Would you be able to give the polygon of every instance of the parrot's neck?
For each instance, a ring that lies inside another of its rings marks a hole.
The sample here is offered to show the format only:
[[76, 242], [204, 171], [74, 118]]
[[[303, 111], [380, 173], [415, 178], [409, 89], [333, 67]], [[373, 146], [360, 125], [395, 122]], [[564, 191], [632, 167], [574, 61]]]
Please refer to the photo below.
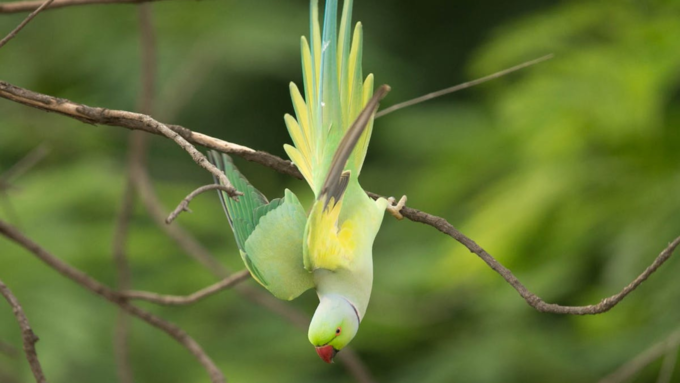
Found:
[[333, 271], [322, 269], [318, 269], [314, 271], [314, 276], [317, 292], [320, 300], [328, 298], [337, 299], [336, 297], [340, 296], [352, 306], [360, 319], [364, 317], [369, 302], [372, 285], [372, 264], [358, 274], [356, 269], [351, 272], [345, 269], [340, 269]]

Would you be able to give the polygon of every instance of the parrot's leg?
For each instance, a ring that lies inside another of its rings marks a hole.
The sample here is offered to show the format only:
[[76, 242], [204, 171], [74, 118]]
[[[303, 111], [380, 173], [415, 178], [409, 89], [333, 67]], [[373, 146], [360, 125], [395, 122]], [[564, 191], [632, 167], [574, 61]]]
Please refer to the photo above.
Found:
[[401, 220], [404, 218], [400, 211], [405, 205], [407, 201], [407, 196], [405, 195], [395, 204], [396, 199], [393, 197], [388, 198], [387, 200], [389, 203], [386, 208], [388, 212], [396, 218], [396, 219]]

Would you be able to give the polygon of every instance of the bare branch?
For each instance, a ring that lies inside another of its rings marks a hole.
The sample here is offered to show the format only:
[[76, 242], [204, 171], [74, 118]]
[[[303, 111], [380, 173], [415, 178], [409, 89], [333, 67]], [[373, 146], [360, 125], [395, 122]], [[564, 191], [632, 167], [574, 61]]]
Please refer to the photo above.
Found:
[[[492, 256], [471, 239], [464, 235], [443, 218], [439, 217], [414, 209], [406, 207], [401, 210], [402, 215], [412, 221], [426, 224], [450, 236], [463, 245], [471, 252], [477, 255], [490, 267], [505, 279], [525, 300], [531, 306], [541, 312], [576, 315], [591, 315], [598, 314], [608, 311], [624, 299], [628, 294], [634, 290], [662, 265], [672, 254], [675, 249], [680, 243], [680, 237], [677, 238], [665, 248], [647, 269], [619, 293], [601, 300], [598, 304], [583, 306], [564, 306], [546, 303], [539, 297], [529, 291], [514, 275], [511, 271], [506, 268]], [[368, 193], [373, 199], [381, 197], [373, 193]]]
[[[102, 124], [125, 127], [138, 130], [143, 130], [168, 137], [174, 141], [189, 154], [195, 162], [221, 180], [224, 185], [230, 188], [231, 184], [226, 175], [209, 162], [204, 155], [197, 150], [186, 138], [182, 127], [171, 128], [155, 120], [147, 115], [132, 112], [89, 107], [66, 100], [43, 95], [25, 90], [0, 81], [0, 97], [44, 110], [63, 114], [89, 124]], [[242, 194], [231, 187], [229, 195], [234, 198]]]
[[177, 125], [165, 125], [161, 124], [147, 116], [128, 112], [92, 107], [76, 103], [66, 99], [58, 98], [38, 93], [0, 81], [0, 97], [45, 111], [58, 113], [92, 125], [106, 125], [122, 127], [132, 130], [139, 130], [158, 135], [167, 136], [157, 128], [159, 124], [166, 127], [189, 142], [222, 152], [237, 155], [247, 160], [255, 162], [300, 179], [303, 177], [291, 162], [265, 152], [257, 151], [247, 147], [231, 143], [202, 134]]
[[0, 233], [9, 239], [23, 247], [59, 273], [77, 283], [88, 290], [112, 303], [117, 305], [128, 313], [163, 331], [189, 350], [203, 366], [209, 374], [212, 383], [225, 383], [225, 378], [209, 356], [203, 350], [198, 343], [179, 327], [136, 306], [129, 303], [116, 292], [79, 270], [72, 267], [45, 250], [6, 222], [0, 220]]
[[13, 30], [4, 38], [0, 42], [0, 49], [8, 42], [18, 34], [26, 25], [44, 9], [55, 0], [48, 0], [44, 2], [40, 6], [31, 13]]
[[639, 371], [664, 355], [677, 348], [680, 344], [680, 329], [677, 329], [669, 335], [663, 340], [653, 345], [609, 375], [599, 381], [599, 383], [619, 383], [629, 381], [630, 378]]
[[[65, 7], [85, 5], [112, 4], [137, 4], [141, 3], [161, 1], [162, 0], [56, 0], [46, 8], [49, 10]], [[41, 1], [14, 1], [16, 2], [0, 3], [0, 14], [8, 14], [33, 11], [44, 3]]]
[[[660, 267], [671, 255], [680, 242], [680, 237], [674, 240], [654, 261], [645, 271], [619, 293], [604, 299], [596, 305], [580, 306], [564, 306], [546, 303], [540, 298], [526, 289], [513, 274], [476, 243], [459, 231], [443, 218], [405, 206], [401, 211], [402, 215], [412, 221], [427, 224], [452, 237], [478, 256], [500, 275], [533, 307], [542, 312], [577, 315], [597, 314], [607, 311], [616, 305]], [[32, 92], [0, 81], [0, 97], [14, 101], [43, 110], [54, 111], [82, 121], [122, 127], [159, 134], [153, 125], [139, 124], [145, 121], [154, 120], [144, 115], [149, 120], [123, 118], [130, 112], [110, 111], [105, 109], [88, 107], [65, 100]], [[285, 174], [302, 179], [302, 175], [291, 162], [270, 154], [210, 137], [179, 126], [172, 126], [175, 131], [179, 132], [191, 142], [226, 153], [240, 156], [251, 161], [256, 162]], [[373, 199], [382, 198], [378, 194], [367, 192]], [[157, 206], [157, 210], [163, 210]], [[113, 116], [109, 112], [114, 112]]]
[[47, 381], [43, 373], [35, 348], [35, 344], [39, 339], [34, 333], [24, 312], [20, 304], [9, 288], [0, 280], [0, 293], [7, 301], [10, 305], [21, 329], [24, 348], [25, 353], [33, 374], [37, 383], [46, 383]]
[[183, 305], [187, 305], [191, 304], [234, 286], [243, 281], [247, 280], [250, 276], [249, 270], [243, 270], [217, 283], [196, 292], [187, 296], [160, 295], [156, 293], [140, 291], [130, 291], [122, 292], [121, 295], [128, 299], [135, 300], [142, 300], [164, 305], [176, 306]]
[[188, 207], [189, 203], [197, 196], [205, 192], [215, 190], [221, 190], [226, 192], [228, 190], [225, 186], [216, 184], [212, 184], [208, 185], [205, 185], [195, 190], [182, 200], [175, 210], [164, 220], [168, 224], [172, 223], [182, 212], [192, 212]]
[[401, 109], [411, 106], [465, 89], [475, 86], [480, 84], [506, 75], [553, 58], [553, 53], [524, 63], [523, 63], [478, 79], [460, 84], [434, 92], [403, 102], [394, 105], [378, 112], [375, 116], [376, 119]]

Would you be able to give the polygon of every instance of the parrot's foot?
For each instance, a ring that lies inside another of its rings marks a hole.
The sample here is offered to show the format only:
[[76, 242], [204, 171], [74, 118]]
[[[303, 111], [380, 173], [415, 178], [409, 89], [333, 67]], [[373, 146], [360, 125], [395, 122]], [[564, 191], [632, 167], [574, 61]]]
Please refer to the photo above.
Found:
[[407, 201], [407, 196], [405, 195], [395, 204], [396, 199], [393, 197], [389, 197], [387, 200], [389, 203], [387, 207], [387, 211], [398, 220], [402, 220], [404, 218], [400, 211], [405, 205]]

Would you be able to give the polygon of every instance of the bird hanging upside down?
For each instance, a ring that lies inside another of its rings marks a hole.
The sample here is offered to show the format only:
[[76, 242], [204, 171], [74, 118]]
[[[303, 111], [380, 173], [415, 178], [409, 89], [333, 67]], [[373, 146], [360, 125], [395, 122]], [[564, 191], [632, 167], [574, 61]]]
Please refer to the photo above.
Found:
[[308, 214], [292, 191], [286, 189], [284, 197], [270, 202], [244, 178], [227, 155], [209, 152], [210, 161], [223, 170], [235, 188], [244, 194], [237, 202], [221, 191], [220, 197], [244, 262], [254, 278], [279, 299], [292, 300], [310, 288], [316, 289], [320, 302], [311, 321], [308, 336], [320, 357], [327, 363], [355, 337], [369, 302], [373, 280], [372, 247], [386, 209], [398, 218], [406, 197], [393, 207], [393, 199], [372, 200], [361, 187], [358, 180], [372, 131], [374, 115], [380, 101], [389, 91], [389, 86], [383, 85], [373, 94], [373, 75], [363, 78], [361, 66], [362, 52], [362, 26], [358, 22], [351, 37], [352, 0], [345, 0], [338, 33], [337, 17], [338, 5], [337, 0], [326, 1], [323, 33], [320, 26], [318, 0], [311, 0], [311, 44], [302, 36], [302, 51], [304, 98], [295, 84], [291, 83], [290, 90], [296, 117], [287, 114], [284, 119], [294, 144], [283, 146], [315, 194], [315, 201]]

